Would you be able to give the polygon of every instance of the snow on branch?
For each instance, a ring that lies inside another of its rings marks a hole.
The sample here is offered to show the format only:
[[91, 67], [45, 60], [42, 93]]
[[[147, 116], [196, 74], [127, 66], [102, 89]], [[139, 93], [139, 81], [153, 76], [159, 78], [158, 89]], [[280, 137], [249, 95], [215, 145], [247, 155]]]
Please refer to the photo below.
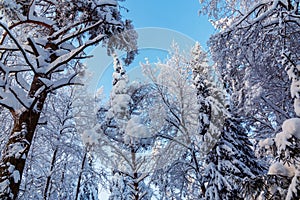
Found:
[[18, 47], [22, 54], [26, 62], [30, 67], [34, 72], [35, 70], [35, 68], [30, 61], [25, 51], [21, 45], [11, 32], [8, 27], [1, 22], [0, 23], [0, 27], [1, 27], [5, 30], [16, 45]]
[[12, 94], [14, 95], [16, 100], [18, 100], [21, 105], [28, 109], [28, 107], [29, 109], [32, 103], [32, 99], [30, 99], [27, 95], [24, 90], [16, 86], [12, 86], [9, 88]]
[[65, 86], [70, 85], [84, 85], [76, 81], [76, 76], [79, 74], [77, 73], [74, 74], [70, 75], [69, 77], [63, 78], [59, 80], [55, 81], [52, 81], [48, 79], [44, 78], [39, 78], [39, 80], [41, 80], [46, 87], [45, 86], [45, 90], [51, 92]]
[[[23, 24], [34, 24], [45, 27], [51, 31], [53, 31], [53, 27], [52, 26], [48, 24], [43, 21], [39, 21], [31, 20], [27, 19], [27, 20], [17, 22], [7, 28], [10, 30], [14, 29], [14, 28], [19, 26]], [[0, 40], [0, 44], [2, 45], [4, 43], [5, 39], [8, 34], [8, 32], [4, 32], [2, 35], [2, 36]]]
[[[102, 20], [99, 21], [91, 25], [84, 28], [80, 28], [76, 31], [59, 38], [53, 41], [55, 44], [59, 45], [67, 41], [88, 31], [93, 29], [98, 26], [99, 26], [105, 22]], [[50, 40], [55, 38], [58, 37], [59, 34], [55, 34], [49, 38]], [[68, 26], [65, 31], [61, 31], [58, 33], [62, 34], [70, 28]], [[81, 23], [79, 23], [75, 26], [81, 25]], [[118, 25], [120, 24], [116, 24], [114, 25]], [[74, 26], [73, 28], [75, 28]]]
[[25, 100], [21, 99], [20, 95], [19, 97], [17, 91], [14, 90], [10, 88], [9, 89], [10, 92], [8, 92], [2, 89], [0, 91], [0, 105], [1, 105], [10, 110], [12, 110], [16, 111], [28, 106], [28, 101], [26, 104]]
[[78, 47], [70, 52], [66, 54], [61, 56], [58, 58], [48, 66], [45, 68], [38, 69], [38, 72], [43, 73], [44, 73], [47, 75], [51, 73], [57, 69], [59, 67], [64, 64], [66, 64], [71, 60], [77, 56], [79, 54], [86, 48], [89, 46], [91, 46], [99, 42], [106, 37], [105, 36], [101, 34], [99, 35], [93, 39], [88, 41], [84, 44]]
[[[279, 24], [279, 20], [274, 19], [273, 20], [271, 16], [275, 14], [274, 13], [278, 11], [278, 6], [288, 9], [289, 6], [286, 1], [274, 0], [271, 6], [268, 6], [268, 2], [263, 2], [265, 1], [256, 4], [244, 15], [243, 15], [241, 19], [231, 25], [232, 29], [233, 28], [237, 27], [244, 22], [245, 22], [250, 26], [263, 21], [263, 20], [268, 19], [268, 21], [266, 24], [262, 25], [266, 27], [275, 24]], [[300, 16], [289, 12], [285, 13], [291, 16], [289, 17], [285, 17], [284, 20], [287, 22], [293, 22], [298, 24], [299, 26], [299, 22], [297, 20], [293, 20], [290, 18], [291, 17], [293, 18], [299, 18]], [[256, 17], [252, 18], [254, 19], [248, 20], [251, 15], [252, 17], [254, 13]], [[266, 10], [263, 13], [262, 10]], [[255, 13], [257, 10], [257, 14], [255, 14]]]
[[35, 16], [36, 7], [35, 4], [36, 1], [34, 0], [32, 0], [30, 4], [29, 10], [27, 18], [29, 19], [27, 20], [30, 20], [38, 22], [43, 22], [50, 26], [56, 25], [55, 24], [55, 22], [46, 17], [38, 16], [39, 17]]

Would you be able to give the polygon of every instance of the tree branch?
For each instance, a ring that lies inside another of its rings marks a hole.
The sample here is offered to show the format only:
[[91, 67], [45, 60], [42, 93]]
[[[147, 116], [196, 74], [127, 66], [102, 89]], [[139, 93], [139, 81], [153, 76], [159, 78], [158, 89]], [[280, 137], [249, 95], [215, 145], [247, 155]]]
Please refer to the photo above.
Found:
[[26, 62], [30, 67], [33, 71], [34, 73], [35, 71], [35, 69], [31, 62], [29, 60], [25, 51], [22, 47], [17, 40], [10, 31], [4, 24], [0, 22], [0, 26], [6, 31], [13, 41], [17, 46], [20, 50]]

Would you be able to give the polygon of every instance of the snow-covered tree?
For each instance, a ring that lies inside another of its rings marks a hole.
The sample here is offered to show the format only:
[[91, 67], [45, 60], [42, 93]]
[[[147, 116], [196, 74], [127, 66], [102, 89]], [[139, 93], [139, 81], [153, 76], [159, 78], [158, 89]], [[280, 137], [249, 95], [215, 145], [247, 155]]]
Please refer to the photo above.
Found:
[[87, 156], [89, 156], [88, 152], [85, 152], [81, 165], [80, 171], [80, 175], [78, 178], [77, 185], [77, 189], [75, 195], [75, 199], [84, 200], [98, 200], [98, 189], [99, 179], [97, 174], [95, 173], [94, 166], [95, 163], [93, 163], [92, 158], [88, 160]]
[[[289, 187], [284, 187], [281, 196], [286, 199], [300, 199], [300, 190], [299, 186], [300, 182], [300, 173], [299, 175], [300, 165], [299, 161], [300, 157], [300, 144], [299, 146], [300, 138], [300, 122], [299, 103], [298, 103], [300, 98], [299, 93], [299, 70], [300, 66], [290, 60], [283, 59], [288, 62], [283, 62], [287, 68], [288, 75], [292, 82], [290, 91], [291, 95], [294, 100], [294, 111], [298, 117], [285, 120], [282, 125], [282, 132], [277, 133], [275, 139], [275, 143], [277, 147], [278, 158], [270, 167], [269, 174], [277, 176], [283, 176], [287, 180]], [[279, 183], [278, 185], [282, 187]]]
[[215, 145], [206, 157], [205, 166], [205, 170], [203, 173], [203, 181], [205, 189], [205, 199], [252, 199], [253, 195], [257, 197], [260, 194], [253, 187], [259, 187], [259, 185], [246, 189], [242, 189], [243, 182], [256, 177], [264, 172], [264, 169], [255, 157], [254, 152], [251, 148], [251, 144], [244, 130], [240, 124], [242, 122], [232, 117], [226, 119], [220, 134], [220, 137]]
[[[247, 1], [252, 6], [244, 7], [244, 1], [239, 2], [235, 1], [228, 2], [222, 1], [203, 1], [210, 4], [214, 7], [222, 5], [228, 6], [233, 3], [231, 7], [227, 7], [231, 12], [232, 15], [225, 17], [216, 16], [217, 21], [213, 22], [220, 28], [220, 32], [211, 37], [209, 44], [212, 52], [213, 59], [216, 63], [217, 68], [224, 80], [225, 87], [230, 95], [232, 104], [231, 109], [235, 115], [242, 116], [243, 124], [247, 129], [248, 134], [252, 134], [256, 140], [264, 138], [271, 137], [270, 139], [261, 140], [260, 146], [267, 147], [269, 152], [278, 150], [280, 160], [273, 163], [269, 170], [269, 175], [251, 180], [263, 183], [261, 198], [271, 199], [276, 198], [280, 199], [285, 198], [289, 199], [297, 197], [298, 190], [295, 186], [298, 180], [297, 172], [293, 172], [295, 167], [294, 156], [297, 151], [297, 145], [295, 133], [289, 128], [298, 126], [296, 122], [297, 118], [294, 118], [293, 103], [289, 93], [290, 89], [289, 79], [293, 79], [291, 89], [293, 99], [296, 95], [298, 78], [291, 76], [293, 73], [297, 74], [297, 65], [299, 58], [299, 1], [291, 1], [269, 0], [267, 1]], [[274, 138], [274, 133], [278, 132], [280, 127], [282, 123], [282, 132], [278, 134]], [[293, 178], [289, 191], [286, 190], [292, 176]], [[297, 97], [294, 102], [294, 106], [297, 106]], [[225, 10], [221, 15], [226, 14]], [[273, 159], [267, 158], [268, 161]], [[215, 11], [208, 11], [212, 13]]]
[[[281, 62], [281, 55], [286, 54], [294, 61], [299, 55], [298, 49], [299, 31], [294, 31], [299, 29], [298, 20], [299, 10], [297, 1], [274, 1], [270, 0], [261, 2], [249, 1], [252, 4], [245, 10], [234, 8], [239, 11], [226, 22], [226, 26], [222, 28], [220, 32], [211, 37], [209, 44], [212, 53], [212, 57], [216, 64], [219, 72], [224, 80], [225, 87], [231, 95], [231, 100], [234, 104], [231, 110], [241, 116], [243, 116], [247, 130], [257, 138], [273, 137], [284, 120], [293, 116], [292, 109], [292, 102], [288, 100], [289, 90], [288, 77]], [[223, 19], [219, 19], [220, 23]]]
[[[76, 84], [75, 77], [83, 71], [80, 60], [84, 58], [84, 48], [102, 42], [108, 47], [109, 53], [115, 48], [123, 49], [129, 52], [135, 48], [135, 42], [131, 40], [135, 37], [134, 30], [118, 34], [132, 27], [129, 21], [123, 22], [119, 13], [117, 1], [112, 0], [106, 1], [86, 1], [78, 0], [56, 1], [37, 0], [27, 1], [10, 0], [0, 2], [1, 16], [0, 28], [1, 37], [0, 41], [1, 53], [0, 63], [1, 73], [0, 104], [11, 112], [14, 122], [11, 132], [7, 134], [8, 140], [3, 151], [0, 164], [0, 199], [15, 199], [18, 194], [26, 160], [40, 116], [49, 93], [64, 86]], [[128, 54], [130, 59], [134, 53], [134, 51]]]
[[217, 73], [209, 66], [204, 56], [200, 46], [196, 44], [192, 52], [192, 58], [191, 63], [193, 71], [193, 76], [194, 84], [197, 90], [197, 98], [200, 106], [199, 113], [200, 124], [198, 133], [203, 135], [203, 141], [201, 147], [202, 152], [207, 154], [203, 163], [201, 174], [201, 187], [203, 191], [202, 197], [206, 199], [247, 199], [247, 192], [252, 194], [253, 191], [245, 191], [240, 190], [242, 182], [248, 178], [252, 178], [262, 173], [264, 169], [256, 159], [246, 132], [241, 125], [242, 121], [231, 114], [230, 109], [229, 94], [227, 94]]
[[[44, 121], [37, 129], [38, 134], [36, 134], [33, 140], [24, 171], [20, 188], [21, 191], [18, 196], [18, 199], [75, 199], [84, 192], [83, 188], [87, 186], [92, 187], [98, 187], [98, 177], [91, 167], [88, 163], [89, 154], [81, 139], [81, 135], [74, 116], [78, 110], [79, 103], [74, 105], [74, 102], [81, 100], [81, 109], [87, 102], [85, 98], [78, 99], [78, 91], [70, 87], [66, 87], [63, 89], [57, 90], [55, 94], [49, 95], [48, 100], [42, 113]], [[87, 178], [93, 176], [93, 179]]]
[[170, 156], [177, 156], [175, 160], [171, 162], [153, 176], [154, 182], [157, 186], [162, 199], [168, 199], [172, 198], [177, 199], [199, 199], [203, 198], [208, 199], [220, 199], [243, 198], [247, 194], [238, 191], [239, 187], [246, 178], [252, 178], [261, 173], [264, 169], [257, 161], [246, 133], [237, 118], [233, 117], [228, 110], [228, 101], [226, 92], [222, 89], [222, 85], [213, 69], [209, 67], [205, 54], [201, 49], [200, 45], [196, 44], [192, 50], [191, 55], [184, 55], [178, 51], [178, 47], [173, 47], [173, 53], [166, 63], [157, 63], [157, 69], [153, 69], [149, 63], [144, 64], [146, 74], [153, 82], [162, 105], [160, 111], [166, 113], [159, 120], [172, 126], [175, 133], [170, 129], [163, 134], [159, 135], [168, 141], [176, 143], [174, 150], [181, 152]]
[[105, 168], [110, 167], [106, 172], [110, 174], [106, 183], [106, 187], [111, 193], [109, 199], [114, 200], [120, 199], [129, 200], [137, 200], [150, 199], [152, 195], [151, 188], [146, 180], [152, 170], [153, 162], [155, 162], [151, 153], [154, 140], [150, 131], [147, 127], [147, 122], [148, 118], [144, 108], [151, 99], [147, 97], [149, 89], [145, 85], [134, 82], [130, 82], [127, 74], [120, 59], [114, 53], [114, 70], [112, 84], [113, 85], [109, 100], [107, 105], [101, 105], [98, 112], [98, 123], [93, 130], [84, 134], [84, 139], [88, 144], [92, 145], [92, 151], [101, 159], [100, 163]]
[[235, 16], [236, 14], [241, 12], [243, 13], [247, 11], [251, 8], [254, 3], [259, 2], [258, 0], [233, 0], [229, 1], [223, 0], [199, 0], [200, 5], [201, 7], [201, 11], [200, 9], [201, 14], [205, 14], [217, 21], [215, 21], [215, 25], [219, 25], [223, 26], [224, 24], [225, 23], [229, 21], [231, 17]]

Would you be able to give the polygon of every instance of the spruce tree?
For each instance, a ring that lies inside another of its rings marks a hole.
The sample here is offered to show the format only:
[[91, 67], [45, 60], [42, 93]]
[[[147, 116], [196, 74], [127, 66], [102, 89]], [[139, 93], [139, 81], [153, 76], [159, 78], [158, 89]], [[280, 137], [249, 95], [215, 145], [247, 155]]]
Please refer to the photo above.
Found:
[[225, 91], [222, 87], [221, 81], [213, 70], [209, 67], [205, 58], [205, 54], [201, 49], [200, 45], [196, 44], [193, 49], [192, 54], [192, 59], [191, 63], [193, 71], [193, 76], [194, 84], [197, 90], [197, 96], [200, 107], [199, 112], [199, 117], [200, 125], [198, 133], [203, 135], [202, 153], [206, 153], [204, 164], [204, 171], [202, 177], [203, 198], [215, 200], [222, 199], [245, 199], [249, 191], [245, 190], [241, 191], [239, 185], [247, 178], [253, 178], [263, 172], [263, 168], [256, 159], [246, 132], [242, 125], [242, 121], [237, 116], [233, 116], [230, 110], [230, 106], [227, 99], [229, 95]]

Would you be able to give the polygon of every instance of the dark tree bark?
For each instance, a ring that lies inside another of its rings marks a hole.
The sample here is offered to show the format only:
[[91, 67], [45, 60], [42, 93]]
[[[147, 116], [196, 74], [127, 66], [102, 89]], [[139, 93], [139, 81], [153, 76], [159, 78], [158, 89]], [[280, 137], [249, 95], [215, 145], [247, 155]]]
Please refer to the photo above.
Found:
[[54, 152], [52, 157], [50, 169], [50, 173], [47, 177], [45, 187], [43, 196], [44, 200], [46, 200], [48, 196], [48, 192], [50, 184], [52, 171], [53, 171], [56, 159], [57, 151], [58, 153], [58, 148], [56, 148]]
[[77, 183], [76, 191], [75, 200], [77, 200], [79, 196], [81, 183], [82, 177], [83, 172], [84, 168], [87, 155], [87, 151], [85, 151], [84, 154], [81, 165], [80, 172]]
[[[17, 111], [11, 110], [12, 114], [14, 118], [14, 122], [13, 129], [10, 134], [9, 139], [6, 145], [2, 154], [2, 158], [0, 162], [0, 184], [5, 184], [8, 180], [9, 184], [7, 188], [1, 188], [0, 199], [7, 200], [16, 199], [18, 195], [19, 189], [21, 182], [21, 178], [25, 167], [25, 163], [40, 116], [42, 108], [47, 96], [47, 92], [42, 92], [37, 100], [35, 108], [28, 109], [20, 113]], [[41, 84], [38, 78], [40, 76], [36, 75], [33, 82], [31, 87], [30, 94], [34, 94], [41, 86]]]

